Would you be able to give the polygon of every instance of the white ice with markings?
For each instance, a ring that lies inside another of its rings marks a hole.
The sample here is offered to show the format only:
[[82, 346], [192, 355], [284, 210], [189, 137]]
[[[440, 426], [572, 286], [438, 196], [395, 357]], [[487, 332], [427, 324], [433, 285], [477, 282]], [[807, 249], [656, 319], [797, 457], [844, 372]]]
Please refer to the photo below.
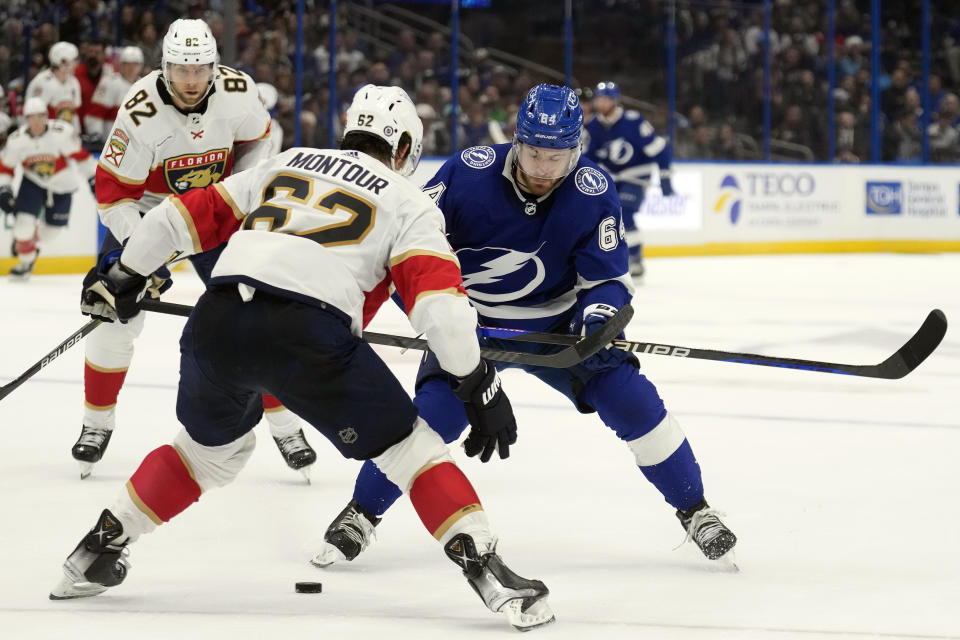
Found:
[[[559, 395], [523, 374], [507, 373], [503, 382], [516, 410], [520, 431], [510, 459], [483, 464], [454, 453], [474, 483], [500, 539], [500, 554], [515, 572], [546, 581], [557, 622], [532, 634], [553, 638], [755, 639], [960, 638], [960, 463], [960, 285], [960, 254], [937, 255], [848, 255], [651, 259], [627, 336], [636, 340], [850, 363], [878, 363], [903, 344], [933, 308], [941, 308], [953, 324], [939, 350], [906, 379], [891, 381], [646, 355], [640, 361], [687, 433], [702, 466], [708, 498], [739, 537], [736, 574], [720, 572], [687, 543], [674, 514], [633, 465], [632, 454], [596, 417], [578, 415]], [[130, 548], [133, 567], [125, 583], [96, 598], [52, 603], [46, 596], [60, 576], [60, 564], [150, 450], [171, 440], [178, 428], [175, 413], [180, 318], [150, 315], [120, 400], [119, 423], [105, 458], [83, 482], [69, 450], [80, 431], [83, 347], [75, 347], [0, 403], [4, 435], [0, 455], [0, 544], [4, 557], [0, 596], [0, 636], [7, 638], [302, 638], [482, 638], [512, 632], [503, 619], [487, 611], [403, 498], [378, 528], [379, 540], [354, 562], [322, 571], [307, 564], [327, 525], [350, 498], [358, 462], [343, 460], [317, 433], [307, 434], [319, 454], [310, 486], [283, 464], [265, 426], [258, 427], [259, 447], [234, 485], [216, 491]], [[81, 276], [36, 276], [25, 285], [0, 278], [3, 313], [0, 382], [6, 384], [85, 322], [78, 309]], [[410, 388], [420, 353], [377, 347], [405, 384]], [[190, 303], [202, 290], [193, 273], [180, 271], [168, 299]], [[404, 318], [389, 303], [370, 329], [411, 334]], [[295, 581], [322, 581], [322, 594], [296, 594]]]

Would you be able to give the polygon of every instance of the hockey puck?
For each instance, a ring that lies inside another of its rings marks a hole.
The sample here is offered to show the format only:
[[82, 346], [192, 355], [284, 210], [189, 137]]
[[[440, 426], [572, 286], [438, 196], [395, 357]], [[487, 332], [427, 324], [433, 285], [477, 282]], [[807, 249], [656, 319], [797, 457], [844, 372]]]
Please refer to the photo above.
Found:
[[322, 593], [322, 583], [318, 582], [295, 582], [295, 591], [298, 593]]

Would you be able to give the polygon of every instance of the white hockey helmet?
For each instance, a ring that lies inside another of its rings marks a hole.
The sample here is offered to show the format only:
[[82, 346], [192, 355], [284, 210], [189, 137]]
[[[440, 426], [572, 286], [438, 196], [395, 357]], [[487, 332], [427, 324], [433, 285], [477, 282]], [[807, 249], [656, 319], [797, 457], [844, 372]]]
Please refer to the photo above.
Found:
[[39, 114], [48, 115], [48, 110], [46, 102], [42, 98], [34, 96], [27, 99], [24, 104], [23, 111], [23, 117]]
[[142, 50], [136, 46], [130, 46], [122, 48], [118, 58], [118, 63], [135, 63], [144, 64], [144, 58]]
[[277, 104], [279, 96], [277, 89], [271, 84], [265, 82], [261, 82], [257, 84], [259, 96], [267, 111], [271, 111]]
[[162, 65], [165, 71], [168, 64], [216, 64], [218, 60], [217, 44], [209, 26], [201, 19], [176, 19], [169, 27], [162, 44]]
[[74, 61], [78, 58], [79, 54], [78, 48], [72, 43], [64, 41], [59, 41], [52, 45], [48, 54], [49, 61], [54, 68], [58, 67], [65, 62]]
[[344, 135], [354, 131], [370, 133], [383, 139], [391, 146], [392, 158], [395, 158], [403, 133], [410, 135], [410, 152], [401, 166], [392, 168], [403, 176], [410, 176], [415, 170], [420, 160], [422, 152], [423, 126], [413, 103], [405, 91], [399, 87], [368, 84], [358, 90], [347, 112]]

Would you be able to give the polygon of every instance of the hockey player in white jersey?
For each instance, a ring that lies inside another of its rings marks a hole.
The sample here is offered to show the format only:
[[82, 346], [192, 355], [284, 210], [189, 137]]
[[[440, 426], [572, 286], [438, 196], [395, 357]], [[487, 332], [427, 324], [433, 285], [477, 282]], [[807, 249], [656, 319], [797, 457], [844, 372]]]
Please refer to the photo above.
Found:
[[[62, 120], [48, 120], [47, 106], [40, 97], [27, 98], [23, 111], [27, 121], [10, 135], [0, 155], [0, 208], [6, 213], [15, 213], [13, 235], [19, 263], [10, 269], [10, 278], [27, 279], [32, 273], [40, 246], [53, 240], [68, 223], [73, 192], [79, 187], [87, 188], [87, 182], [78, 182], [76, 172], [71, 169], [71, 164], [76, 164], [79, 172], [88, 179], [93, 178], [95, 163], [89, 152], [82, 148], [79, 138], [72, 126]], [[17, 165], [23, 169], [23, 177], [15, 198], [11, 187]]]
[[274, 393], [324, 435], [347, 458], [371, 461], [408, 494], [421, 520], [490, 610], [504, 613], [511, 624], [525, 630], [553, 621], [544, 583], [513, 574], [496, 553], [496, 540], [476, 493], [441, 439], [420, 417], [401, 384], [361, 336], [362, 328], [387, 297], [391, 282], [402, 297], [413, 328], [424, 335], [443, 368], [460, 380], [455, 391], [473, 425], [470, 438], [504, 437], [515, 443], [517, 422], [492, 364], [481, 358], [475, 334], [477, 316], [467, 299], [457, 261], [446, 240], [442, 215], [429, 198], [404, 178], [415, 170], [422, 148], [422, 127], [412, 102], [401, 88], [366, 86], [359, 90], [349, 110], [341, 150], [293, 148], [241, 175], [167, 200], [148, 213], [125, 247], [101, 259], [96, 283], [89, 288], [89, 312], [108, 320], [134, 320], [150, 275], [174, 252], [197, 253], [230, 239], [182, 333], [177, 415], [184, 427], [171, 444], [152, 451], [64, 563], [64, 577], [51, 593], [51, 599], [93, 596], [124, 581], [129, 567], [126, 557], [130, 543], [185, 510], [207, 490], [230, 483], [245, 464], [254, 446], [253, 428], [260, 416], [259, 393]]
[[126, 95], [133, 83], [139, 79], [144, 62], [143, 53], [138, 46], [128, 46], [121, 50], [118, 57], [118, 71], [111, 71], [105, 68], [102, 74], [84, 115], [84, 131], [87, 138], [98, 139], [101, 146], [107, 138]]
[[279, 97], [278, 91], [272, 84], [262, 82], [257, 84], [259, 96], [264, 106], [271, 115], [271, 129], [270, 133], [271, 155], [276, 155], [281, 153], [284, 133], [280, 124], [276, 118], [276, 110]]
[[39, 72], [29, 84], [25, 95], [27, 99], [34, 97], [42, 99], [47, 106], [50, 119], [60, 119], [72, 124], [79, 130], [82, 125], [76, 118], [76, 113], [81, 104], [81, 86], [74, 74], [78, 56], [78, 48], [72, 43], [61, 41], [52, 45], [47, 56], [51, 66]]
[[[269, 156], [270, 117], [260, 102], [254, 81], [244, 73], [218, 64], [216, 42], [204, 21], [180, 19], [172, 23], [164, 39], [162, 69], [151, 72], [131, 86], [106, 141], [96, 171], [96, 194], [100, 218], [109, 231], [100, 252], [106, 254], [120, 246], [140, 223], [142, 214], [169, 196], [208, 186]], [[133, 342], [143, 329], [143, 315], [131, 322], [100, 327], [85, 342], [85, 408], [81, 433], [71, 452], [81, 466], [81, 477], [86, 477], [104, 454], [115, 426], [117, 398], [133, 356]], [[300, 420], [272, 397], [264, 396], [264, 404], [273, 437], [287, 465], [307, 475], [317, 456], [304, 437]], [[210, 251], [190, 257], [197, 272], [205, 282], [222, 248], [209, 246]], [[164, 267], [153, 275], [150, 295], [157, 296], [170, 286], [169, 273]], [[96, 280], [93, 270], [85, 280], [85, 287]]]

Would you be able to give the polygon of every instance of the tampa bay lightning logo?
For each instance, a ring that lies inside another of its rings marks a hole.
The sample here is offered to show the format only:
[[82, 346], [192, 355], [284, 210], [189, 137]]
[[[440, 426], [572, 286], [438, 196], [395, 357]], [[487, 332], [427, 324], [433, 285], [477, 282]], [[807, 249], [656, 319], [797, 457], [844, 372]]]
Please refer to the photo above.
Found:
[[493, 148], [489, 146], [476, 146], [464, 150], [461, 154], [461, 159], [466, 165], [476, 169], [482, 169], [488, 167], [493, 164], [496, 158], [496, 154]]
[[616, 165], [623, 165], [629, 162], [632, 158], [634, 154], [634, 148], [625, 138], [618, 138], [609, 142], [604, 150], [606, 153], [606, 157], [609, 162]]
[[496, 303], [510, 302], [521, 298], [531, 293], [544, 282], [546, 271], [543, 263], [537, 255], [543, 245], [532, 252], [524, 252], [506, 248], [492, 247], [459, 249], [456, 253], [461, 265], [464, 286], [468, 291], [470, 298], [481, 302]]
[[602, 194], [607, 190], [608, 186], [607, 178], [598, 170], [591, 167], [582, 167], [575, 173], [575, 184], [578, 190], [586, 195], [593, 196]]

